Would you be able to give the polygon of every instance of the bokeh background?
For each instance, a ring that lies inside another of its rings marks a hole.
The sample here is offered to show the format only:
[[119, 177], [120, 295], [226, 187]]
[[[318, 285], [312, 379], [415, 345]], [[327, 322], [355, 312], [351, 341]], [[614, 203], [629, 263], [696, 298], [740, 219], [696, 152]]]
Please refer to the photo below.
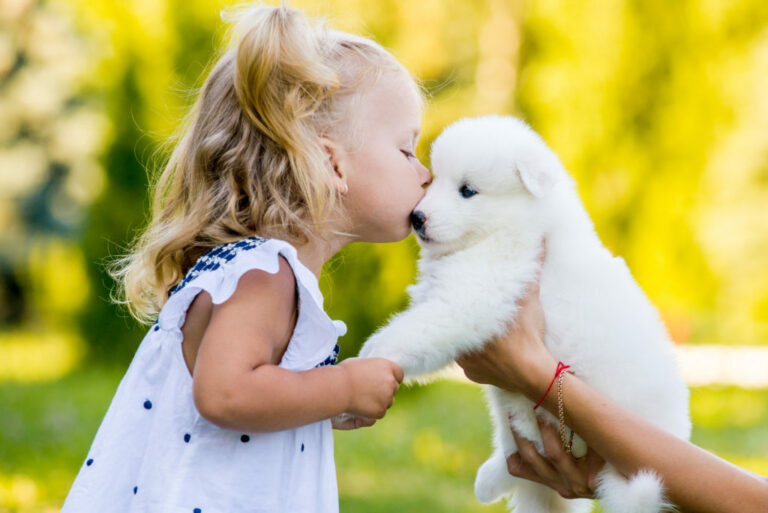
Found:
[[[461, 117], [506, 112], [524, 118], [546, 139], [578, 181], [580, 193], [606, 246], [624, 257], [634, 275], [659, 310], [679, 347], [762, 348], [768, 344], [768, 4], [763, 0], [482, 0], [293, 1], [311, 15], [327, 16], [332, 26], [376, 38], [422, 80], [429, 96], [418, 155], [427, 165], [429, 144], [445, 125]], [[147, 220], [147, 177], [168, 155], [161, 147], [185, 114], [225, 33], [218, 11], [231, 3], [214, 0], [0, 0], [0, 512], [57, 512], [145, 329], [108, 300], [113, 284], [103, 269], [108, 257], [120, 254]], [[502, 506], [482, 507], [473, 497], [474, 472], [491, 451], [481, 389], [458, 380], [399, 391], [394, 409], [373, 428], [335, 434], [342, 511], [504, 511]], [[348, 323], [341, 356], [351, 356], [374, 328], [407, 303], [405, 287], [414, 280], [418, 246], [411, 236], [400, 244], [352, 244], [328, 264], [321, 282], [330, 315]], [[768, 389], [758, 381], [750, 387], [698, 377], [690, 390], [695, 442], [750, 470], [768, 475]]]

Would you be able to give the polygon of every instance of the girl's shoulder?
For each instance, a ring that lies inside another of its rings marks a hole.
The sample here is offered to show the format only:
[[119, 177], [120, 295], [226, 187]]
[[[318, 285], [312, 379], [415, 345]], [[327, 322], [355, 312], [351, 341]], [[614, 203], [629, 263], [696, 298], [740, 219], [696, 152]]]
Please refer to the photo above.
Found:
[[176, 293], [189, 283], [206, 271], [214, 271], [220, 268], [222, 265], [232, 261], [240, 254], [253, 250], [265, 244], [269, 240], [256, 236], [251, 236], [240, 240], [226, 243], [215, 247], [197, 259], [193, 265], [179, 282], [168, 291], [169, 297]]
[[[191, 301], [201, 290], [205, 290], [211, 297], [211, 301], [216, 304], [220, 304], [228, 300], [235, 291], [241, 278], [249, 271], [257, 269], [276, 276], [272, 280], [262, 274], [262, 278], [288, 289], [293, 289], [292, 283], [302, 292], [301, 296], [305, 296], [322, 310], [323, 300], [317, 277], [299, 261], [296, 248], [286, 241], [255, 236], [251, 236], [242, 239], [219, 245], [198, 258], [180, 281], [169, 290], [167, 299], [160, 312], [158, 320], [162, 327], [172, 328], [184, 321], [183, 317]], [[292, 276], [287, 275], [285, 263], [289, 265]]]
[[168, 291], [169, 299], [184, 289], [192, 287], [201, 287], [211, 293], [214, 303], [220, 303], [226, 300], [233, 292], [241, 276], [251, 270], [258, 269], [274, 275], [281, 270], [281, 261], [289, 263], [294, 276], [305, 286], [312, 289], [314, 275], [299, 262], [295, 247], [283, 240], [262, 238], [258, 236], [250, 236], [242, 239], [222, 244], [212, 249], [197, 259], [181, 280]]
[[[346, 334], [346, 326], [343, 322], [331, 319], [323, 309], [323, 299], [317, 276], [299, 260], [296, 248], [288, 242], [278, 239], [267, 239], [254, 236], [220, 245], [200, 257], [170, 293], [158, 316], [159, 328], [172, 331], [180, 330], [185, 321], [187, 311], [195, 297], [202, 291], [207, 291], [211, 302], [217, 305], [226, 302], [238, 289], [239, 295], [234, 300], [249, 307], [235, 309], [239, 311], [268, 310], [293, 311], [294, 299], [298, 299], [299, 306], [294, 337], [287, 347], [281, 365], [287, 368], [304, 370], [328, 359], [328, 355], [333, 352], [338, 336]], [[267, 273], [248, 273], [256, 268]]]

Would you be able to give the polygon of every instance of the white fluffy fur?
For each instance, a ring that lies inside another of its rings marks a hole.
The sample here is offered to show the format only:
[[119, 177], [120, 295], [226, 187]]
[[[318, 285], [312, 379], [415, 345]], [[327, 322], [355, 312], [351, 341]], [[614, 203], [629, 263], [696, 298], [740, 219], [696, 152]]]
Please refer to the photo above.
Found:
[[[544, 237], [547, 250], [540, 281], [540, 297], [546, 317], [546, 344], [555, 358], [571, 365], [577, 375], [593, 387], [676, 436], [689, 438], [688, 392], [677, 367], [670, 340], [659, 315], [633, 279], [623, 259], [611, 255], [601, 243], [570, 179], [557, 157], [528, 125], [511, 117], [489, 116], [458, 121], [445, 129], [432, 145], [433, 182], [417, 208], [426, 215], [417, 283], [408, 288], [412, 299], [409, 309], [396, 315], [365, 343], [360, 356], [391, 358], [402, 366], [408, 379], [420, 378], [451, 363], [461, 353], [481, 348], [486, 341], [504, 332], [507, 323], [516, 316], [517, 304], [537, 271], [537, 257]], [[479, 469], [474, 490], [480, 500], [489, 503], [508, 495], [516, 513], [573, 512], [585, 510], [584, 500], [565, 500], [549, 488], [509, 476], [504, 458], [517, 451], [507, 420], [512, 413], [514, 429], [543, 449], [531, 402], [521, 395], [486, 386], [494, 429], [494, 454]], [[653, 472], [642, 472], [626, 480], [611, 466], [605, 466], [596, 492], [607, 513], [656, 513], [665, 507], [662, 485]], [[574, 454], [579, 457], [587, 450], [584, 441], [575, 436]], [[466, 199], [459, 191], [466, 183], [479, 193]], [[557, 426], [557, 419], [545, 412], [543, 417]]]

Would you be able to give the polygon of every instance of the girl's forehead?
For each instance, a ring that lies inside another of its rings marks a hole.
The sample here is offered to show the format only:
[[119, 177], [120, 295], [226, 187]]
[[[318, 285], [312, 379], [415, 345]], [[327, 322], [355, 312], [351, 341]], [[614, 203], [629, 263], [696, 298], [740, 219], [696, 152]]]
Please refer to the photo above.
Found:
[[372, 89], [366, 102], [368, 106], [370, 120], [375, 122], [394, 126], [401, 130], [414, 131], [420, 128], [421, 122], [421, 104], [415, 85], [411, 79], [400, 75], [389, 74], [381, 77]]

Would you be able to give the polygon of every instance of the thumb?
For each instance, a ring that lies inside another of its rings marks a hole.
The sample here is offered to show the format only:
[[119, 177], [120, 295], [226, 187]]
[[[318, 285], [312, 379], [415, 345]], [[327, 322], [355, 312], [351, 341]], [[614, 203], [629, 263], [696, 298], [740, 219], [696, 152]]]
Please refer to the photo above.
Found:
[[402, 382], [404, 378], [404, 372], [400, 366], [396, 363], [392, 361], [392, 368], [393, 374], [398, 383], [402, 383]]
[[546, 238], [543, 238], [541, 242], [541, 250], [538, 257], [538, 261], [540, 265], [543, 265], [545, 261], [546, 255], [546, 247], [547, 243]]
[[542, 239], [541, 246], [541, 250], [537, 258], [539, 266], [536, 276], [535, 280], [530, 284], [528, 291], [528, 295], [537, 294], [539, 293], [539, 288], [542, 269], [545, 262], [546, 254], [546, 239]]

